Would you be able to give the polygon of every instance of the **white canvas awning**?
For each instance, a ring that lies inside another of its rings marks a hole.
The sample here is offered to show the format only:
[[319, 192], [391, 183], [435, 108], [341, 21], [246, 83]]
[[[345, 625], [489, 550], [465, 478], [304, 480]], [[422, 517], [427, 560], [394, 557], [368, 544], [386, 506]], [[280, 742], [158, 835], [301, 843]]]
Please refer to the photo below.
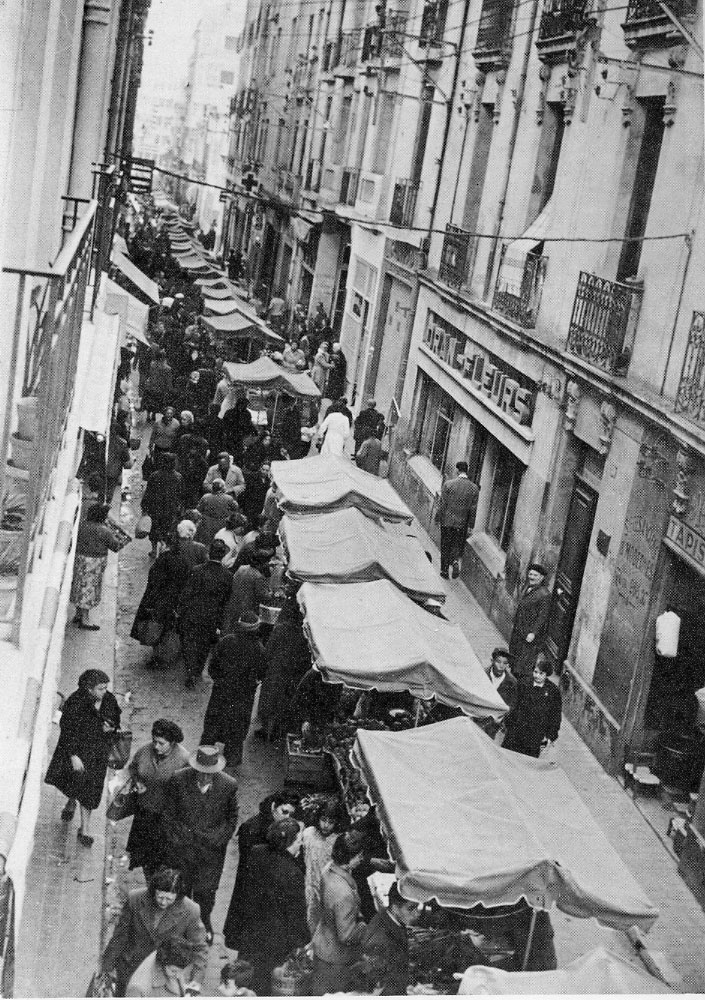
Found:
[[119, 359], [120, 333], [120, 317], [116, 314], [110, 314], [100, 309], [96, 309], [91, 348], [83, 381], [84, 392], [80, 407], [80, 424], [83, 429], [107, 436], [110, 427], [116, 376]]
[[131, 282], [148, 298], [158, 306], [160, 301], [158, 285], [140, 270], [126, 257], [117, 250], [113, 249], [111, 255], [111, 261], [122, 273]]
[[149, 341], [146, 335], [148, 325], [149, 307], [133, 296], [110, 279], [107, 278], [104, 311], [108, 314], [117, 314], [120, 318], [120, 346], [126, 346], [127, 340], [130, 336], [149, 347]]
[[502, 289], [520, 298], [527, 256], [553, 231], [553, 199], [550, 199], [537, 218], [526, 231], [522, 237], [509, 243], [503, 255], [500, 267], [498, 283]]

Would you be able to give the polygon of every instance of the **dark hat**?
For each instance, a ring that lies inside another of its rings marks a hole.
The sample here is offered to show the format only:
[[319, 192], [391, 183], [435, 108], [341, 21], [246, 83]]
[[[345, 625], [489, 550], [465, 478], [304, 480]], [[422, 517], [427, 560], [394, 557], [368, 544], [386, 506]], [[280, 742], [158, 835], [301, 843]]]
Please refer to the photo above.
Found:
[[260, 624], [260, 620], [253, 612], [245, 612], [238, 618], [237, 627], [239, 631], [251, 633], [258, 631]]
[[546, 577], [548, 571], [541, 563], [533, 562], [529, 564], [527, 569], [527, 573], [533, 571], [537, 572]]
[[189, 764], [191, 768], [202, 773], [216, 773], [222, 771], [225, 767], [226, 763], [224, 758], [214, 746], [202, 746], [189, 756]]

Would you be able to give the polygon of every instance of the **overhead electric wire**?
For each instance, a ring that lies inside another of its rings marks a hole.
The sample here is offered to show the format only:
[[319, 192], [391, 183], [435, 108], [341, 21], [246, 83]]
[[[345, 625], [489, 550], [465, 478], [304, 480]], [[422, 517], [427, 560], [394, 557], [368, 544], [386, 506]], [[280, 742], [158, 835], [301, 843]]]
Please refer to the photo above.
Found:
[[[208, 187], [225, 192], [234, 197], [244, 198], [263, 205], [285, 211], [310, 223], [310, 214], [322, 214], [322, 209], [300, 210], [290, 207], [271, 197], [249, 192], [234, 191], [230, 188], [175, 172], [155, 165], [154, 171], [188, 183]], [[604, 244], [609, 243], [628, 243], [651, 242], [691, 238], [691, 232], [677, 232], [679, 233], [625, 237], [551, 236], [542, 237], [539, 242]], [[344, 222], [380, 228], [414, 232], [432, 233], [446, 235], [446, 229], [430, 228], [423, 226], [399, 226], [387, 221], [346, 215], [340, 217]], [[464, 231], [463, 235], [469, 238], [484, 239], [497, 239], [507, 242], [526, 238], [526, 232], [514, 235]]]

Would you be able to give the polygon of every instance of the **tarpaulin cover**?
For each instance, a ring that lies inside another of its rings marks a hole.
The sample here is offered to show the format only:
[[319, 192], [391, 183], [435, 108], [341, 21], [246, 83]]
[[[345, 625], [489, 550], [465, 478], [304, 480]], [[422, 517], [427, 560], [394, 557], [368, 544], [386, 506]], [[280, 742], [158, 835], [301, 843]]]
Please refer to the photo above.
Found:
[[279, 506], [287, 513], [299, 514], [324, 512], [350, 507], [355, 507], [372, 516], [380, 516], [388, 520], [412, 522], [414, 516], [386, 480], [364, 472], [346, 458], [319, 455], [291, 461], [272, 463], [272, 475], [282, 494]]
[[156, 304], [159, 305], [159, 290], [158, 285], [140, 270], [126, 257], [117, 250], [113, 249], [111, 255], [111, 261], [134, 285]]
[[116, 314], [120, 316], [120, 346], [126, 346], [128, 337], [132, 337], [146, 346], [150, 346], [146, 333], [148, 325], [149, 307], [133, 296], [110, 279], [106, 279], [106, 289], [104, 311], [108, 314]]
[[316, 663], [325, 678], [351, 687], [384, 691], [406, 690], [423, 699], [435, 698], [475, 716], [501, 719], [507, 711], [506, 705], [493, 686], [468, 641], [459, 627], [424, 610], [387, 580], [344, 585], [303, 583], [297, 597], [305, 615], [305, 627]]
[[229, 289], [229, 284], [225, 276], [221, 274], [217, 277], [211, 278], [197, 278], [194, 283], [201, 288], [212, 288], [216, 287], [218, 288]]
[[209, 310], [215, 314], [222, 316], [232, 313], [239, 308], [238, 300], [231, 298], [219, 300], [215, 298], [211, 298], [209, 292], [204, 292], [204, 308]]
[[90, 325], [93, 333], [90, 355], [86, 370], [86, 376], [82, 381], [84, 392], [79, 411], [79, 422], [81, 427], [88, 431], [107, 435], [110, 427], [117, 369], [119, 361], [120, 331], [120, 316], [97, 309], [95, 313], [95, 323]]
[[195, 254], [183, 255], [177, 255], [174, 257], [181, 268], [187, 270], [195, 270], [210, 269], [211, 265], [203, 259]]
[[202, 279], [197, 279], [197, 284], [201, 285], [202, 289], [202, 294], [209, 300], [232, 300], [232, 293], [230, 289], [226, 287], [214, 287], [212, 284], [205, 287], [201, 284]]
[[123, 236], [116, 232], [113, 238], [113, 246], [116, 250], [124, 255], [124, 256], [128, 256], [129, 252], [126, 241]]
[[540, 972], [510, 972], [487, 966], [472, 966], [464, 973], [458, 988], [458, 995], [536, 995], [540, 996], [581, 994], [600, 995], [632, 995], [669, 993], [674, 992], [664, 983], [649, 974], [644, 967], [610, 951], [603, 946], [599, 946], [560, 969]]
[[248, 330], [259, 332], [252, 322], [237, 311], [225, 316], [202, 316], [201, 319], [204, 324], [219, 332], [224, 332], [233, 333]]
[[225, 362], [224, 367], [233, 383], [255, 388], [270, 389], [300, 396], [316, 397], [321, 394], [312, 379], [304, 373], [290, 373], [278, 365], [268, 357], [263, 357], [247, 364]]
[[[548, 909], [553, 905], [575, 917], [596, 917], [602, 924], [623, 930], [637, 924], [646, 931], [659, 915], [603, 833], [562, 769], [558, 765], [501, 749], [468, 718], [460, 718], [398, 733], [359, 731], [352, 756], [367, 783], [387, 835], [402, 894], [420, 902], [435, 899], [443, 906], [470, 907], [478, 903], [490, 906], [516, 903], [523, 897], [534, 907]], [[365, 628], [359, 623], [356, 645]]]
[[279, 531], [287, 551], [289, 572], [300, 580], [321, 583], [349, 583], [388, 579], [412, 597], [445, 600], [445, 592], [437, 573], [427, 559], [424, 548], [413, 528], [403, 523], [392, 523], [370, 518], [355, 508], [346, 508], [338, 511], [296, 518], [284, 517], [280, 524]]

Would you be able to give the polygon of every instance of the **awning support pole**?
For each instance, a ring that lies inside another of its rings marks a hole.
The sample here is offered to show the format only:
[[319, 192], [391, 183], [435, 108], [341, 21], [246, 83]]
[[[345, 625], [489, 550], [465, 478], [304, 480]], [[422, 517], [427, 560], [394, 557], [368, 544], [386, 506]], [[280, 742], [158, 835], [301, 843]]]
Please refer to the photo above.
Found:
[[529, 931], [521, 968], [521, 971], [526, 971], [533, 943], [537, 914], [537, 909], [533, 908], [530, 922]]
[[276, 392], [275, 399], [272, 416], [272, 423], [271, 430], [272, 434], [274, 433], [276, 414], [278, 404], [281, 392]]

